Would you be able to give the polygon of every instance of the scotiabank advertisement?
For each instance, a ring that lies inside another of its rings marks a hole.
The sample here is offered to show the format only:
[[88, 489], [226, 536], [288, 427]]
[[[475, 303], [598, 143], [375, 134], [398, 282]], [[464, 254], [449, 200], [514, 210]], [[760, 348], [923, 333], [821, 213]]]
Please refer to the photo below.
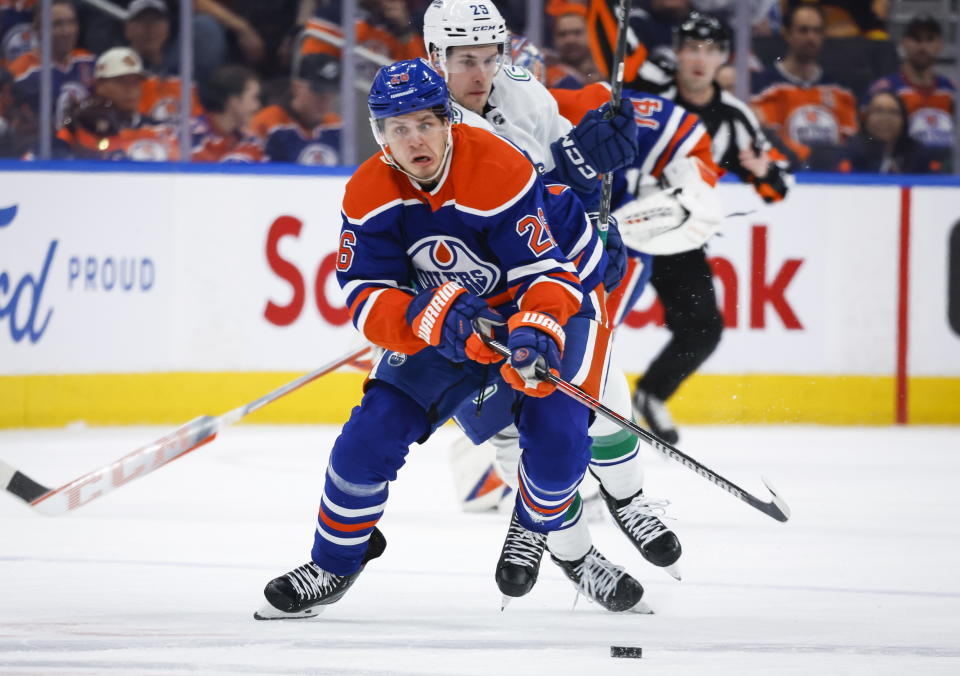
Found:
[[[308, 371], [342, 353], [358, 341], [335, 278], [335, 255], [340, 225], [339, 207], [347, 175], [308, 175], [22, 172], [0, 173], [0, 378], [81, 374]], [[884, 185], [798, 185], [781, 205], [764, 206], [747, 185], [721, 185], [727, 224], [708, 250], [726, 328], [721, 344], [697, 376], [794, 376], [893, 379], [901, 375], [950, 379], [949, 390], [960, 376], [960, 209], [960, 188], [919, 188], [911, 190], [909, 229], [904, 233], [902, 188]], [[630, 373], [642, 372], [669, 337], [653, 292], [648, 290], [619, 332], [615, 346], [620, 364]]]

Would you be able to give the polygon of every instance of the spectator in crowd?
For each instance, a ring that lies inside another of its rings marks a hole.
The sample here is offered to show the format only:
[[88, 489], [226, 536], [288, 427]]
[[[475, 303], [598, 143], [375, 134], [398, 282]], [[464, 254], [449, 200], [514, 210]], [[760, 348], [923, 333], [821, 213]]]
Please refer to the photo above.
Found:
[[789, 9], [783, 16], [783, 34], [787, 44], [787, 54], [783, 59], [756, 76], [753, 89], [756, 93], [751, 103], [762, 125], [778, 135], [808, 169], [827, 169], [835, 167], [844, 145], [858, 130], [856, 103], [853, 94], [826, 74], [818, 61], [824, 38], [824, 11], [816, 5], [799, 5]]
[[[143, 93], [140, 112], [156, 122], [176, 124], [179, 118], [181, 89], [180, 79], [175, 74], [174, 50], [170, 41], [171, 22], [165, 0], [133, 0], [128, 9], [129, 15], [124, 28], [124, 35], [130, 46], [142, 59], [148, 76], [143, 85]], [[203, 112], [194, 86], [191, 116], [196, 117]]]
[[77, 105], [57, 135], [55, 154], [60, 157], [79, 158], [126, 159], [141, 161], [164, 161], [178, 158], [175, 130], [163, 125], [154, 124], [140, 114], [145, 74], [141, 58], [131, 48], [117, 47], [106, 51], [96, 60], [94, 91], [93, 96]]
[[[216, 0], [194, 0], [194, 15], [192, 23], [193, 39], [193, 72], [196, 81], [203, 82], [211, 70], [233, 58], [256, 64], [263, 52], [263, 42], [254, 26], [254, 21], [230, 9], [223, 3]], [[88, 6], [81, 6], [84, 44], [97, 53], [124, 43], [126, 26], [102, 11]], [[230, 7], [252, 7], [269, 12], [278, 6], [289, 5], [297, 0], [271, 0], [267, 3], [256, 0], [227, 0]], [[178, 72], [179, 61], [179, 37], [167, 43], [164, 60], [170, 73]], [[169, 15], [171, 25], [175, 30], [179, 25], [179, 2], [163, 3], [165, 12]], [[109, 0], [114, 4], [124, 8], [132, 15], [137, 7], [137, 0]], [[289, 26], [296, 11], [290, 9], [285, 27]]]
[[[95, 58], [90, 52], [77, 48], [79, 33], [76, 9], [72, 0], [53, 0], [51, 11], [52, 35], [52, 72], [54, 108], [52, 112], [55, 126], [59, 127], [67, 112], [73, 104], [89, 95]], [[39, 109], [41, 56], [38, 47], [15, 59], [8, 68], [22, 88], [23, 95], [35, 98], [34, 108]], [[39, 37], [41, 24], [39, 11], [33, 18], [34, 29]]]
[[839, 171], [890, 174], [914, 173], [918, 174], [943, 173], [949, 170], [951, 149], [945, 147], [925, 146], [907, 135], [907, 112], [902, 100], [891, 91], [879, 90], [872, 94], [863, 110], [861, 131], [852, 140], [846, 149], [845, 157], [839, 165]]
[[[217, 37], [218, 49], [224, 55], [219, 58], [213, 53], [201, 74], [205, 77], [212, 68], [227, 61], [227, 56], [223, 47], [226, 43], [226, 33], [231, 33], [245, 62], [251, 65], [256, 65], [262, 62], [266, 55], [266, 44], [259, 32], [249, 20], [240, 13], [232, 10], [229, 6], [237, 3], [226, 3], [215, 0], [196, 0], [195, 5], [196, 14], [195, 23], [199, 18], [209, 23], [211, 19], [218, 24], [221, 29]], [[280, 0], [274, 0], [270, 5], [281, 5]]]
[[734, 94], [736, 86], [736, 68], [734, 64], [727, 63], [720, 66], [714, 78], [714, 80], [721, 90]]
[[11, 156], [13, 144], [13, 131], [11, 121], [14, 109], [13, 102], [13, 76], [4, 68], [0, 68], [0, 157], [7, 157]]
[[592, 56], [588, 39], [586, 16], [586, 8], [582, 5], [566, 2], [554, 7], [553, 11], [557, 12], [553, 19], [551, 35], [552, 53], [548, 53], [546, 80], [545, 85], [549, 88], [559, 88], [578, 89], [589, 83], [604, 79]]
[[740, 4], [749, 4], [749, 13], [753, 35], [769, 35], [771, 31], [771, 18], [775, 15], [779, 16], [779, 0], [695, 0], [695, 5], [698, 10], [715, 16], [728, 25], [733, 23], [736, 7]]
[[254, 116], [261, 108], [260, 97], [261, 86], [258, 76], [250, 69], [240, 65], [224, 65], [214, 70], [200, 93], [206, 113], [197, 118], [192, 127], [192, 162], [240, 162], [251, 163], [263, 161], [264, 155], [261, 143], [248, 129]]
[[871, 93], [887, 90], [893, 91], [905, 104], [908, 115], [907, 129], [911, 138], [923, 145], [937, 148], [952, 147], [954, 143], [954, 111], [956, 92], [954, 84], [947, 78], [935, 72], [934, 67], [944, 47], [941, 25], [930, 15], [921, 15], [911, 20], [906, 27], [900, 43], [904, 59], [900, 72], [881, 79], [871, 87]]
[[[410, 11], [404, 0], [358, 0], [359, 13], [355, 25], [356, 43], [393, 61], [420, 57], [426, 58], [422, 35], [415, 30]], [[341, 2], [330, 2], [316, 5], [316, 15], [308, 21], [306, 29], [311, 32], [328, 34], [335, 38], [344, 38], [341, 26]], [[317, 37], [308, 36], [302, 44], [301, 55], [321, 53], [339, 57], [339, 48]], [[370, 71], [366, 74], [372, 78], [378, 68], [376, 64], [360, 64]]]
[[36, 0], [0, 0], [0, 67], [7, 68], [15, 59], [31, 50], [34, 38], [33, 27], [33, 8]]
[[36, 146], [39, 132], [39, 119], [35, 92], [27, 90], [22, 83], [14, 82], [11, 88], [9, 106], [4, 114], [9, 126], [9, 134], [5, 142], [0, 147], [0, 157], [24, 158], [31, 154]]
[[265, 107], [255, 116], [252, 123], [253, 132], [263, 143], [268, 161], [330, 166], [339, 165], [342, 124], [342, 119], [335, 113], [340, 74], [339, 58], [329, 54], [314, 53], [301, 58], [297, 75], [291, 81], [291, 91], [289, 103]]
[[822, 9], [825, 21], [825, 35], [829, 38], [840, 38], [863, 37], [876, 40], [889, 40], [890, 36], [886, 29], [885, 21], [888, 4], [886, 0], [786, 0], [787, 12], [793, 7], [805, 5], [816, 5]]
[[672, 61], [673, 51], [672, 47], [675, 30], [686, 18], [694, 8], [691, 0], [649, 0], [646, 8], [636, 8], [632, 10], [630, 25], [653, 59], [667, 63]]
[[110, 101], [123, 117], [125, 126], [138, 127], [154, 120], [144, 119], [141, 113], [144, 82], [146, 78], [142, 61], [137, 53], [129, 48], [117, 47], [106, 51], [97, 59], [95, 71], [94, 96]]

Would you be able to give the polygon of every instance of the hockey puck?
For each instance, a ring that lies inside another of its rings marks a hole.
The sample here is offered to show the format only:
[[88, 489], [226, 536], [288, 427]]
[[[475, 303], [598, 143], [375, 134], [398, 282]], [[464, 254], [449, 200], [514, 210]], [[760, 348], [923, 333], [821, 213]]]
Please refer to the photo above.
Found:
[[610, 656], [617, 658], [642, 658], [642, 647], [625, 646], [610, 646]]

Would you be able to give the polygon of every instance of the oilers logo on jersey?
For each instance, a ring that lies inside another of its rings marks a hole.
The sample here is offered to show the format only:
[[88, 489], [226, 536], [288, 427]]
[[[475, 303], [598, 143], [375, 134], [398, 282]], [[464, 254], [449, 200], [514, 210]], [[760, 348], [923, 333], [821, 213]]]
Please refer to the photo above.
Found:
[[840, 132], [837, 119], [831, 111], [819, 105], [805, 105], [796, 109], [789, 117], [787, 121], [787, 127], [790, 138], [808, 145], [821, 143], [832, 144], [840, 143]]
[[166, 161], [170, 159], [167, 149], [162, 143], [154, 139], [144, 138], [146, 139], [140, 139], [132, 143], [127, 151], [128, 158], [135, 161]]
[[336, 166], [339, 162], [339, 157], [336, 149], [326, 144], [320, 143], [310, 143], [304, 147], [297, 157], [297, 164], [316, 166]]
[[909, 117], [909, 135], [924, 145], [938, 147], [946, 147], [953, 144], [953, 121], [950, 114], [940, 108], [925, 107], [917, 110]]
[[475, 295], [482, 296], [491, 292], [496, 286], [500, 278], [500, 271], [495, 265], [482, 260], [460, 239], [447, 236], [430, 236], [418, 240], [407, 250], [416, 272], [418, 283], [423, 288], [437, 287], [448, 281], [456, 281]]

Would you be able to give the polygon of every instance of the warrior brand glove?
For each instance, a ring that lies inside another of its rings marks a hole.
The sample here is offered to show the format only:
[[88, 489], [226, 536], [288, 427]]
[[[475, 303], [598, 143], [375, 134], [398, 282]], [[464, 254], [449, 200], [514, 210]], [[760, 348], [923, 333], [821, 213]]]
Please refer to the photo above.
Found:
[[473, 322], [477, 321], [479, 325], [503, 324], [503, 318], [482, 300], [468, 293], [466, 289], [456, 282], [450, 281], [439, 287], [422, 291], [410, 303], [406, 312], [406, 318], [414, 333], [423, 340], [437, 349], [441, 356], [457, 363], [469, 359], [486, 364], [500, 361], [502, 357], [483, 343], [481, 339], [474, 331]]
[[552, 393], [556, 387], [553, 383], [541, 379], [538, 374], [549, 371], [558, 376], [565, 337], [562, 327], [554, 318], [547, 314], [531, 311], [519, 311], [508, 320], [509, 335], [507, 345], [512, 354], [510, 360], [501, 367], [501, 373], [505, 381], [515, 389], [529, 396], [544, 397]]
[[605, 248], [607, 256], [607, 266], [604, 273], [604, 289], [609, 292], [618, 287], [626, 272], [628, 255], [619, 230], [617, 219], [611, 214], [608, 218], [607, 229], [603, 233], [598, 222], [599, 212], [588, 212], [588, 216], [591, 223], [598, 232], [605, 243]]

